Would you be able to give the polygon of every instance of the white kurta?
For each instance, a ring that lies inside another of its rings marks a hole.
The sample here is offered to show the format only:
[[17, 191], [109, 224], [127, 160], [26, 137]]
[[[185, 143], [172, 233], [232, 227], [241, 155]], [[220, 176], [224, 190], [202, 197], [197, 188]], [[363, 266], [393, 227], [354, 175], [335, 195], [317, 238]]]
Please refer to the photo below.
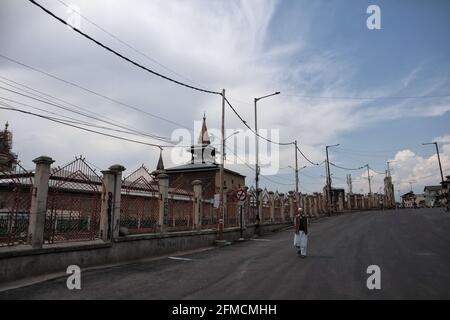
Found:
[[294, 246], [298, 248], [300, 250], [300, 254], [302, 255], [306, 255], [307, 245], [307, 240], [308, 236], [303, 232], [305, 231], [299, 231], [299, 234], [294, 234]]

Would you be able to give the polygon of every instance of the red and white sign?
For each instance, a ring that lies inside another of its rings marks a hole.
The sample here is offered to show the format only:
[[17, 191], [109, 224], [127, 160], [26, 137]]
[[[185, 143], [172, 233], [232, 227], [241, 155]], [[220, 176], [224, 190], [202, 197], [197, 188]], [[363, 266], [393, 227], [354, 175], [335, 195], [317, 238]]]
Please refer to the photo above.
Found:
[[243, 189], [241, 189], [237, 191], [236, 196], [237, 200], [242, 201], [244, 201], [245, 200], [247, 195], [245, 190]]

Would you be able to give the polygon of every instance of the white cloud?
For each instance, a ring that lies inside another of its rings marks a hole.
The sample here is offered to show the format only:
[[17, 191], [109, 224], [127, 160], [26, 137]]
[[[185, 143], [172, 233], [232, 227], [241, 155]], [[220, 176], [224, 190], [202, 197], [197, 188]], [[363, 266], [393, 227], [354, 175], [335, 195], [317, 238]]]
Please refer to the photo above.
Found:
[[[298, 17], [305, 25], [291, 41], [271, 47], [268, 41], [268, 29], [278, 4], [276, 0], [208, 1], [137, 1], [132, 6], [127, 2], [78, 1], [82, 13], [110, 31], [176, 72], [214, 90], [227, 89], [227, 94], [245, 119], [253, 126], [253, 98], [278, 90], [283, 94], [259, 103], [259, 128], [279, 128], [281, 141], [297, 139], [305, 152], [314, 162], [321, 162], [324, 158], [322, 146], [343, 133], [352, 132], [370, 123], [407, 116], [438, 116], [449, 110], [449, 104], [444, 102], [425, 107], [407, 102], [381, 102], [371, 109], [367, 109], [371, 102], [362, 100], [311, 100], [295, 97], [294, 94], [324, 96], [384, 96], [393, 94], [402, 88], [399, 84], [388, 83], [384, 86], [361, 92], [353, 92], [352, 86], [356, 65], [347, 57], [352, 49], [311, 52], [307, 50], [307, 27], [310, 17], [300, 11]], [[24, 7], [13, 0], [2, 3], [10, 17], [15, 16], [8, 33], [0, 32], [0, 42], [7, 44], [2, 52], [60, 76], [188, 126], [192, 126], [206, 111], [210, 127], [220, 128], [221, 98], [207, 96], [181, 88], [150, 75], [105, 52], [56, 22], [31, 5]], [[121, 163], [132, 170], [143, 162], [150, 168], [155, 167], [159, 150], [82, 133], [43, 121], [2, 111], [0, 120], [9, 119], [15, 134], [15, 149], [27, 164], [35, 157], [45, 153], [62, 162], [80, 153], [99, 166], [105, 168], [114, 163]], [[144, 131], [169, 136], [175, 127], [65, 86], [0, 60], [0, 69], [3, 75], [89, 108]], [[82, 20], [81, 28], [129, 56], [158, 71], [180, 79], [179, 77], [130, 50]], [[226, 122], [228, 128], [242, 128], [240, 121], [227, 109]], [[282, 149], [280, 157], [281, 164], [292, 164], [292, 150]], [[63, 17], [66, 10], [56, 2], [44, 3]], [[419, 71], [415, 70], [406, 76], [403, 84], [409, 84]], [[435, 86], [417, 89], [417, 95], [431, 91]], [[242, 167], [243, 172], [250, 176], [252, 172]], [[40, 28], [29, 28], [37, 24]]]

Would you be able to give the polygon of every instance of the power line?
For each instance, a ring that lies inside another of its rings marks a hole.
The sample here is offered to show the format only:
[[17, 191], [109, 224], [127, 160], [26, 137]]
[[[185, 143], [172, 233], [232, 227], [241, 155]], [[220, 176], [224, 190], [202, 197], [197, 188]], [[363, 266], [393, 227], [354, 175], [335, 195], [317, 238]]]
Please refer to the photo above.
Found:
[[339, 96], [321, 96], [301, 95], [289, 94], [285, 94], [285, 96], [289, 96], [307, 99], [322, 99], [345, 100], [377, 100], [400, 99], [411, 99], [434, 98], [438, 98], [449, 97], [450, 95], [450, 94], [435, 95], [413, 96], [394, 96], [366, 97], [361, 97]]
[[204, 86], [178, 73], [164, 65], [148, 55], [137, 49], [133, 46], [121, 39], [117, 36], [112, 33], [99, 25], [90, 19], [83, 15], [73, 7], [60, 0], [56, 0], [64, 6], [68, 8], [76, 13], [82, 18], [89, 23], [105, 33], [114, 39], [127, 47], [145, 58], [161, 67], [175, 75], [183, 79], [195, 84], [199, 86]]
[[239, 119], [253, 134], [262, 139], [268, 142], [273, 144], [285, 146], [294, 144], [294, 142], [277, 142], [270, 139], [264, 137], [259, 134], [249, 125], [248, 125], [247, 121], [243, 119], [241, 115], [239, 114], [235, 108], [229, 101], [225, 96], [224, 99], [228, 105], [235, 114]]
[[89, 132], [109, 137], [121, 140], [140, 144], [149, 146], [156, 147], [162, 150], [165, 147], [170, 147], [172, 146], [162, 146], [155, 144], [148, 143], [141, 141], [131, 139], [114, 135], [109, 134], [93, 130], [68, 123], [63, 120], [49, 117], [41, 115], [27, 111], [15, 108], [4, 103], [0, 102], [3, 105], [8, 107], [0, 107], [0, 109], [13, 111], [34, 116], [58, 123], [75, 128]]
[[325, 162], [325, 161], [319, 164], [320, 163], [315, 163], [310, 160], [310, 159], [305, 156], [303, 152], [302, 152], [298, 146], [297, 145], [297, 149], [304, 159], [308, 161], [311, 164], [317, 166], [319, 166]]
[[72, 26], [61, 18], [57, 16], [52, 12], [35, 1], [33, 0], [27, 0], [41, 9], [48, 14], [63, 24], [69, 27], [73, 30], [87, 39], [93, 42], [99, 46], [112, 53], [122, 59], [134, 65], [139, 68], [148, 72], [154, 75], [184, 87], [194, 90], [205, 93], [218, 95], [222, 95], [221, 92], [209, 90], [193, 86], [179, 81], [171, 78], [148, 68], [123, 55], [99, 41], [78, 29]]
[[42, 74], [59, 81], [77, 88], [90, 93], [124, 107], [140, 112], [149, 116], [183, 128], [190, 130], [190, 129], [186, 127], [182, 124], [178, 123], [166, 118], [153, 114], [135, 106], [122, 102], [92, 90], [73, 82], [63, 79], [59, 77], [26, 64], [19, 61], [15, 60], [0, 53], [0, 57], [12, 63], [17, 64], [26, 68]]
[[[6, 90], [40, 102], [48, 104], [52, 106], [57, 107], [70, 112], [92, 119], [106, 123], [110, 125], [116, 126], [120, 128], [132, 131], [137, 134], [170, 143], [170, 139], [166, 137], [158, 136], [160, 135], [144, 133], [138, 130], [131, 128], [131, 129], [111, 119], [107, 122], [108, 117], [98, 114], [87, 109], [58, 98], [47, 94], [16, 82], [7, 78], [0, 76], [0, 78], [3, 78], [14, 83], [16, 83], [29, 89], [56, 100], [61, 101], [66, 104], [73, 106], [78, 109], [85, 111], [86, 113], [81, 112], [74, 110], [71, 108], [55, 102], [47, 98], [34, 93], [28, 91], [16, 86], [10, 84], [4, 81], [0, 80], [0, 82], [31, 95], [38, 97], [38, 98], [19, 93], [13, 90], [8, 89], [1, 86], [0, 85], [0, 89]], [[43, 102], [41, 99], [47, 100]], [[96, 116], [88, 115], [92, 114]]]
[[[81, 115], [85, 117], [103, 122], [110, 123], [102, 119], [90, 116], [69, 108], [50, 102], [37, 98], [28, 95], [12, 90], [0, 86], [0, 89], [2, 89], [16, 94], [36, 101], [43, 103], [72, 112]], [[155, 135], [143, 135], [145, 136], [168, 143], [170, 143], [171, 142], [167, 140], [167, 138], [160, 137]], [[5, 99], [7, 98], [2, 98]]]
[[337, 168], [344, 170], [354, 171], [363, 169], [367, 167], [367, 165], [362, 166], [357, 168], [347, 168], [339, 166], [331, 162], [329, 162], [331, 165]]
[[[27, 104], [11, 99], [3, 97], [0, 96], [0, 99], [15, 103], [32, 109], [47, 113], [68, 119], [69, 120], [65, 120], [54, 118], [52, 119], [57, 119], [57, 120], [66, 122], [74, 124], [78, 124], [86, 126], [93, 127], [110, 131], [132, 135], [138, 135], [135, 133], [130, 131], [120, 130], [95, 124], [83, 121], [80, 120], [75, 118], [64, 115], [59, 114], [54, 112], [37, 107]], [[177, 147], [188, 147], [190, 146], [185, 146], [177, 145]], [[145, 135], [140, 135], [138, 136], [142, 136], [146, 137]], [[156, 138], [150, 137], [151, 138], [155, 139]]]

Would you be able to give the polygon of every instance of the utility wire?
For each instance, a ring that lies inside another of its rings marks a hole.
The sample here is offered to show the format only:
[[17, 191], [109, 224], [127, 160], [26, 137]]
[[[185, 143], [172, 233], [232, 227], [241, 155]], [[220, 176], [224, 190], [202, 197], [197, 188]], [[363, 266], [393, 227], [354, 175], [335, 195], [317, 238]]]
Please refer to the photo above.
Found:
[[[16, 94], [18, 94], [37, 101], [48, 104], [55, 107], [92, 119], [106, 123], [110, 125], [116, 126], [120, 128], [134, 132], [136, 134], [170, 143], [170, 138], [165, 137], [154, 134], [148, 134], [132, 128], [131, 129], [111, 119], [109, 121], [104, 119], [109, 119], [109, 118], [97, 113], [89, 111], [88, 109], [78, 106], [66, 101], [31, 88], [8, 79], [11, 82], [16, 83], [36, 92], [39, 92], [40, 94], [62, 102], [69, 105], [73, 106], [78, 109], [85, 111], [86, 113], [80, 112], [75, 110], [71, 108], [55, 102], [47, 98], [26, 90], [22, 88], [12, 85], [4, 81], [0, 80], [0, 83], [3, 83], [11, 87], [24, 92], [30, 95], [32, 95], [39, 98], [36, 98], [19, 93], [13, 90], [10, 90], [1, 86], [0, 85], [0, 89], [6, 90]], [[0, 76], [0, 78], [7, 79], [7, 78]], [[40, 100], [44, 99], [45, 101]], [[93, 114], [94, 116], [89, 115]]]
[[307, 99], [322, 99], [345, 100], [377, 100], [400, 99], [414, 99], [431, 98], [435, 98], [450, 97], [450, 92], [449, 94], [435, 95], [412, 96], [391, 96], [369, 97], [361, 97], [339, 96], [321, 96], [301, 95], [289, 94], [285, 94], [285, 96], [289, 96]]
[[0, 57], [10, 62], [24, 67], [47, 76], [54, 79], [82, 90], [90, 93], [124, 107], [140, 112], [149, 116], [183, 128], [190, 130], [190, 129], [181, 124], [157, 115], [151, 113], [134, 106], [117, 100], [82, 86], [76, 83], [66, 80], [54, 75], [49, 73], [33, 67], [19, 61], [13, 59], [4, 55], [0, 54]]
[[[27, 104], [11, 99], [3, 97], [0, 96], [0, 99], [8, 101], [14, 103], [36, 110], [64, 118], [69, 120], [66, 120], [54, 118], [55, 119], [62, 121], [68, 122], [69, 123], [82, 125], [86, 126], [93, 127], [110, 131], [132, 135], [137, 135], [137, 134], [131, 131], [121, 130], [112, 128], [91, 123], [80, 120], [75, 118], [60, 114], [47, 110]], [[190, 146], [185, 146], [177, 145], [177, 147], [188, 147]], [[141, 136], [147, 137], [148, 136], [142, 135], [138, 135]], [[151, 138], [155, 139], [156, 138], [150, 137]]]
[[339, 166], [331, 162], [329, 162], [331, 165], [337, 168], [344, 170], [354, 171], [363, 169], [367, 167], [367, 165], [362, 166], [357, 168], [347, 168]]
[[[15, 108], [6, 104], [2, 102], [0, 102], [0, 104], [8, 106], [9, 107], [0, 107], [0, 109], [13, 111], [34, 116], [65, 125], [72, 127], [89, 132], [109, 137], [114, 138], [121, 140], [140, 144], [159, 148], [161, 151], [164, 147], [159, 145], [136, 140], [126, 138], [97, 131], [71, 124], [68, 123], [63, 120], [49, 117], [41, 115], [27, 111]], [[168, 146], [163, 146], [166, 147]]]
[[35, 1], [33, 0], [27, 0], [41, 9], [46, 13], [54, 18], [63, 24], [69, 27], [73, 30], [87, 39], [93, 42], [99, 46], [112, 53], [122, 59], [154, 75], [184, 87], [205, 93], [218, 95], [222, 95], [221, 92], [209, 90], [193, 86], [179, 81], [171, 78], [148, 68], [123, 55], [99, 41], [88, 35], [77, 28], [71, 25], [61, 18], [57, 16], [52, 12]]
[[[50, 117], [35, 113], [20, 109], [14, 107], [4, 102], [0, 101], [0, 105], [7, 106], [5, 107], [0, 107], [0, 109], [13, 111], [45, 119], [50, 121], [55, 122], [85, 131], [117, 139], [130, 142], [159, 148], [161, 151], [165, 148], [170, 148], [181, 147], [185, 148], [187, 146], [161, 145], [155, 144], [137, 140], [127, 138], [120, 136], [109, 134], [102, 132], [82, 127], [70, 123], [66, 120]], [[86, 126], [90, 126], [90, 124], [81, 124]]]
[[195, 84], [199, 86], [204, 86], [180, 74], [169, 68], [143, 52], [137, 49], [133, 46], [121, 39], [120, 38], [96, 23], [89, 18], [83, 15], [73, 7], [60, 0], [56, 0], [64, 6], [68, 8], [76, 13], [82, 18], [89, 23], [105, 33], [114, 39], [127, 47], [145, 58], [161, 67], [175, 75], [183, 79]]
[[297, 149], [304, 159], [310, 163], [311, 164], [316, 166], [320, 166], [320, 165], [324, 163], [322, 162], [323, 163], [318, 163], [312, 162], [309, 158], [304, 155], [304, 154], [297, 145]]

